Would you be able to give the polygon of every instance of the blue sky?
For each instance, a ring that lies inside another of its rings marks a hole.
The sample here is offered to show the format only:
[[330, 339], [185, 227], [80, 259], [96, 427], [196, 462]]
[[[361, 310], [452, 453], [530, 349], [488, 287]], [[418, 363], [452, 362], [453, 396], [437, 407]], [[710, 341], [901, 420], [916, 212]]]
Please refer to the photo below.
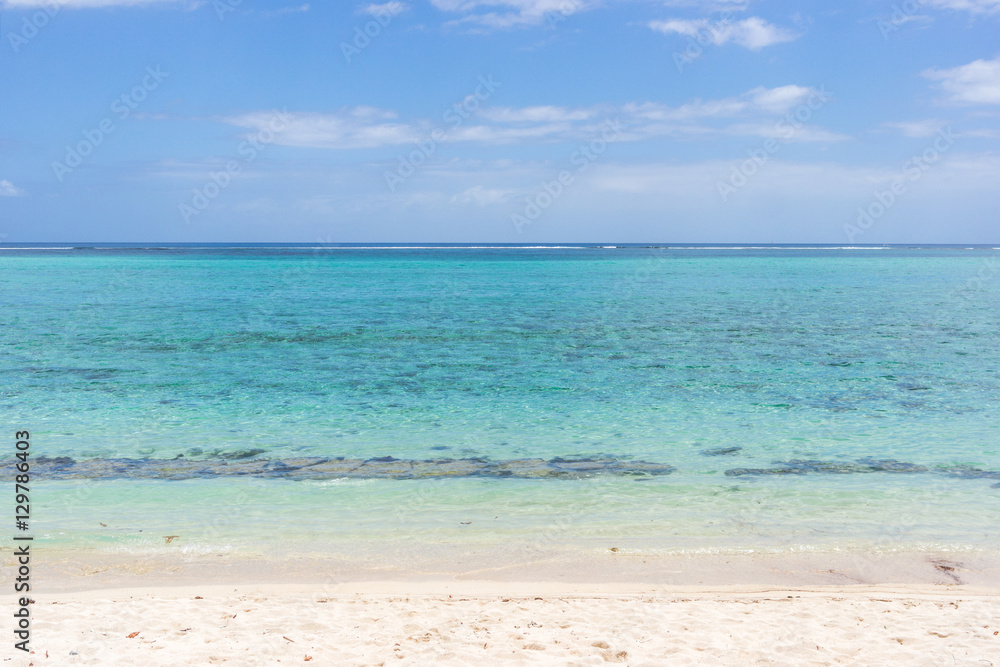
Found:
[[653, 242], [1000, 243], [1000, 0], [933, 0], [829, 2], [656, 0], [399, 0], [383, 3], [311, 3], [234, 0], [0, 0], [0, 241], [554, 242]]

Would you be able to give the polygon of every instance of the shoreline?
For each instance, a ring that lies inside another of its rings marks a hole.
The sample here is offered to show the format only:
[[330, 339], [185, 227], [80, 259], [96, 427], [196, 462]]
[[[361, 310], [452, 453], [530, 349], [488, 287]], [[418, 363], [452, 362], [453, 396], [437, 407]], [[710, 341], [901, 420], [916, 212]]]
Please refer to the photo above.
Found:
[[[185, 599], [251, 595], [280, 596], [289, 599], [330, 601], [353, 598], [394, 599], [402, 597], [414, 599], [449, 598], [491, 599], [495, 598], [532, 599], [536, 596], [589, 600], [628, 598], [673, 600], [749, 598], [756, 599], [787, 599], [788, 595], [806, 597], [878, 596], [902, 599], [952, 599], [956, 597], [994, 599], [1000, 597], [1000, 587], [959, 584], [862, 584], [786, 586], [759, 584], [656, 586], [638, 583], [577, 583], [537, 581], [499, 582], [491, 580], [430, 580], [420, 581], [373, 580], [341, 584], [335, 591], [326, 591], [309, 584], [222, 584], [216, 583], [98, 588], [50, 593], [30, 593], [36, 604], [60, 604], [66, 601], [113, 600], [144, 598], [153, 599]], [[13, 603], [16, 595], [4, 593], [0, 598]]]
[[[436, 545], [433, 549], [414, 550], [412, 545], [369, 545], [367, 557], [346, 554], [312, 555], [275, 553], [268, 556], [169, 553], [141, 555], [109, 552], [51, 552], [35, 547], [32, 562], [32, 592], [39, 595], [62, 595], [97, 590], [126, 589], [154, 589], [210, 585], [307, 587], [333, 594], [343, 591], [366, 591], [371, 586], [394, 586], [393, 591], [424, 590], [432, 583], [448, 583], [451, 589], [473, 595], [477, 586], [499, 591], [538, 586], [553, 590], [637, 589], [668, 592], [680, 588], [754, 587], [758, 589], [845, 586], [916, 586], [963, 587], [1000, 592], [1000, 551], [797, 551], [746, 553], [663, 553], [623, 549], [535, 549], [523, 544], [485, 547], [457, 544]], [[8, 579], [14, 570], [14, 560], [5, 554], [0, 569]]]

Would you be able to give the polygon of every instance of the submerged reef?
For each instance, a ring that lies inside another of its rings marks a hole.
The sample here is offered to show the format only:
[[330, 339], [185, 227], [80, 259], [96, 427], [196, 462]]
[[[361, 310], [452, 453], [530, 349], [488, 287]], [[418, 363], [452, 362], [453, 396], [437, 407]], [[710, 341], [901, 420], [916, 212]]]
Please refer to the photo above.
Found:
[[[279, 459], [252, 458], [245, 456], [220, 456], [206, 459], [154, 459], [98, 458], [77, 461], [69, 457], [36, 457], [32, 463], [32, 474], [40, 478], [57, 479], [166, 479], [171, 480], [239, 476], [301, 480], [316, 480], [346, 478], [391, 479], [413, 479], [459, 477], [490, 477], [574, 479], [600, 475], [647, 477], [666, 475], [674, 470], [673, 466], [643, 461], [634, 461], [607, 457], [591, 458], [516, 459], [493, 461], [483, 458], [408, 460], [389, 456], [365, 459], [310, 457]], [[5, 464], [12, 469], [13, 461]]]

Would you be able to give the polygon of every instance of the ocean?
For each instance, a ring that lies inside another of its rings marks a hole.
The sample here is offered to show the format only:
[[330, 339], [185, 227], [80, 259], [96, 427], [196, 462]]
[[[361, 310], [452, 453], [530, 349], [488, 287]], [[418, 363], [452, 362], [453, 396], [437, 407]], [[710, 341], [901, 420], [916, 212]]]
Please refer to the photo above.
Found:
[[376, 556], [385, 545], [525, 545], [664, 553], [824, 550], [997, 550], [1000, 503], [1000, 248], [958, 246], [551, 245], [547, 246], [10, 244], [1, 247], [0, 402], [9, 434], [4, 471], [13, 476], [14, 431], [31, 431], [32, 525], [37, 546], [68, 553], [323, 554], [359, 550]]

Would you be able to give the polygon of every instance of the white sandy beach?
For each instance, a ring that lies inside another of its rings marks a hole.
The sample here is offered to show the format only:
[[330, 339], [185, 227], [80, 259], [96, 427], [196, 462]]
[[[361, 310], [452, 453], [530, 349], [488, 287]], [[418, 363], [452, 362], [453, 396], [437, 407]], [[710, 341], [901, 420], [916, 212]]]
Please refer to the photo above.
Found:
[[418, 585], [375, 581], [329, 597], [303, 587], [261, 586], [247, 587], [215, 586], [97, 591], [38, 597], [33, 610], [34, 654], [13, 656], [6, 646], [4, 665], [195, 665], [216, 664], [415, 665], [522, 664], [598, 665], [613, 663], [636, 665], [691, 664], [712, 665], [819, 664], [1000, 665], [1000, 599], [987, 590], [949, 585], [809, 587], [785, 590], [738, 587], [643, 592], [627, 586], [577, 586], [483, 582], [428, 582]]
[[[4, 646], [3, 665], [197, 665], [212, 664], [421, 665], [520, 664], [599, 665], [609, 662], [636, 665], [691, 664], [707, 665], [810, 664], [1000, 665], [1000, 559], [993, 553], [870, 553], [670, 554], [552, 551], [530, 560], [507, 553], [453, 547], [393, 562], [387, 548], [383, 560], [369, 563], [302, 558], [259, 561], [212, 556], [186, 557], [179, 551], [157, 557], [116, 554], [42, 553], [33, 572], [32, 655]], [[4, 608], [15, 609], [13, 597], [4, 595]]]

